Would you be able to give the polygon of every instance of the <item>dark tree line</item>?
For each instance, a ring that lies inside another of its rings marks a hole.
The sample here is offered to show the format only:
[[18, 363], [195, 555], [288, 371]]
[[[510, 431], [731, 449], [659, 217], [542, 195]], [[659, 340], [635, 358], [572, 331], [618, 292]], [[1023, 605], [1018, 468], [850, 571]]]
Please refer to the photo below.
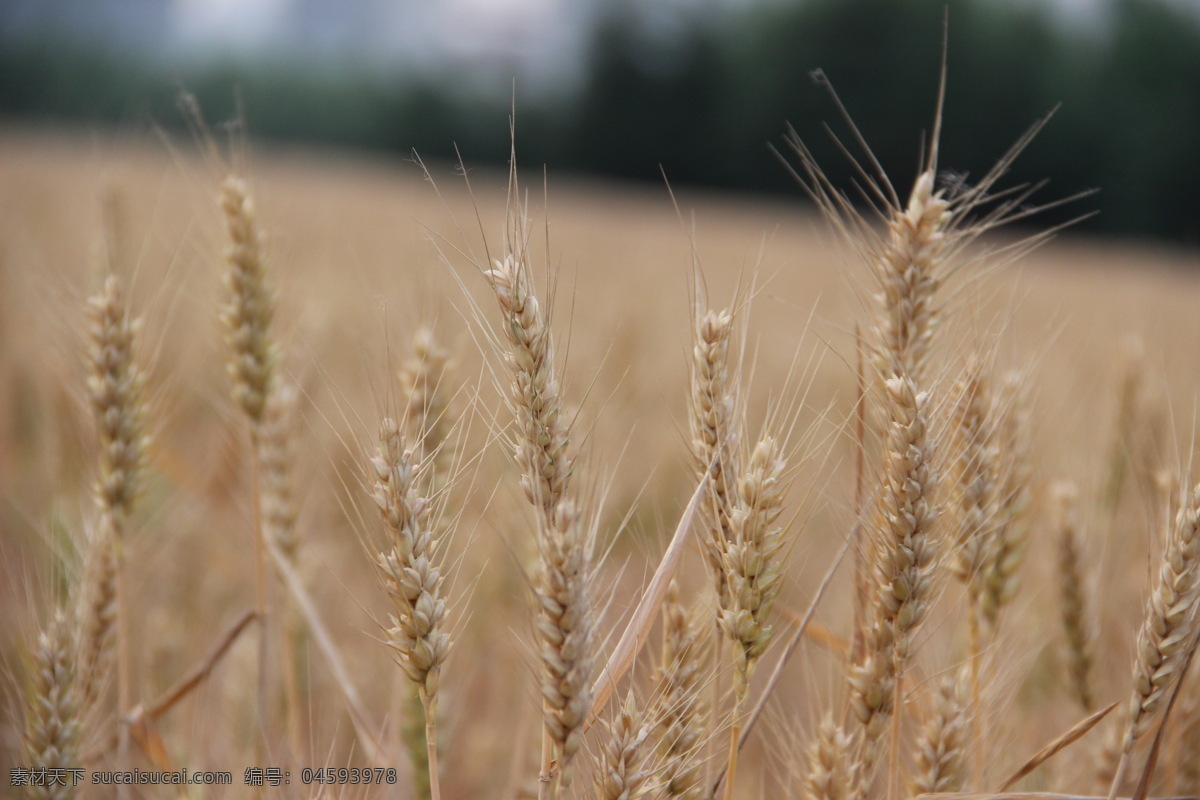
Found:
[[[628, 0], [613, 0], [594, 29], [584, 81], [573, 95], [550, 102], [517, 96], [518, 157], [528, 165], [545, 162], [558, 171], [583, 171], [659, 182], [661, 168], [673, 182], [794, 194], [798, 191], [772, 151], [790, 122], [840, 186], [852, 179], [851, 168], [822, 126], [826, 123], [844, 139], [849, 133], [827, 91], [812, 80], [813, 70], [823, 69], [881, 163], [902, 188], [915, 172], [924, 133], [930, 130], [940, 69], [945, 5], [927, 0], [807, 0], [684, 19], [666, 36], [656, 34]], [[1076, 29], [1050, 19], [1038, 7], [995, 0], [960, 0], [949, 4], [948, 92], [941, 164], [971, 178], [982, 174], [1029, 126], [1058, 106], [1055, 116], [1015, 166], [1013, 181], [1051, 179], [1045, 200], [1095, 187], [1102, 192], [1062, 214], [1097, 209], [1087, 228], [1200, 242], [1200, 21], [1164, 0], [1115, 0], [1110, 26]], [[169, 73], [127, 55], [48, 37], [36, 41], [6, 42], [0, 52], [0, 115], [171, 124], [180, 88], [194, 92], [213, 118], [232, 115], [236, 85], [253, 133], [429, 156], [453, 156], [455, 144], [472, 163], [506, 159], [512, 95], [486, 96], [460, 74], [384, 79], [368, 71], [315, 72], [298, 63], [267, 63]]]

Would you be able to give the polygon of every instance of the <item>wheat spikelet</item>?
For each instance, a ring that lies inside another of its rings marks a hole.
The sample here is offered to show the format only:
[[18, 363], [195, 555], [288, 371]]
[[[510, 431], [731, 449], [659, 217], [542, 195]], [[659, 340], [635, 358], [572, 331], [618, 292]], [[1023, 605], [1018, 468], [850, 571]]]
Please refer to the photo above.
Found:
[[635, 800], [644, 795], [652, 772], [644, 766], [648, 752], [647, 741], [651, 732], [650, 727], [643, 722], [643, 714], [638, 711], [634, 697], [631, 693], [613, 721], [606, 721], [607, 739], [603, 744], [598, 776], [595, 780], [595, 795], [598, 800]]
[[915, 773], [910, 791], [913, 796], [930, 793], [961, 791], [967, 758], [966, 748], [967, 710], [958, 681], [952, 676], [945, 676], [940, 684], [933, 711], [917, 738], [915, 752]]
[[804, 800], [850, 800], [860, 795], [856, 786], [858, 778], [857, 771], [850, 758], [853, 743], [850, 736], [839, 726], [834, 723], [832, 714], [827, 712], [819, 725], [816, 736], [808, 746], [808, 766], [804, 781], [803, 794]]
[[228, 300], [221, 316], [227, 330], [227, 342], [232, 354], [228, 369], [233, 381], [233, 397], [256, 426], [261, 422], [269, 394], [277, 354], [269, 331], [274, 311], [274, 298], [267, 281], [264, 236], [258, 225], [255, 204], [244, 179], [232, 174], [221, 183], [219, 202], [224, 215], [229, 243], [225, 256], [228, 269], [225, 278]]
[[688, 613], [680, 603], [678, 584], [672, 581], [662, 607], [663, 631], [663, 646], [657, 680], [659, 701], [656, 717], [659, 725], [662, 765], [658, 772], [664, 797], [682, 800], [700, 800], [703, 763], [699, 753], [705, 737], [705, 706], [702, 691], [707, 661], [703, 623], [694, 615]]
[[1173, 791], [1183, 795], [1200, 795], [1200, 749], [1195, 746], [1200, 740], [1200, 690], [1193, 681], [1188, 697], [1188, 702], [1179, 709], [1180, 718], [1178, 727], [1176, 743], [1176, 753], [1178, 760], [1176, 782]]
[[[80, 710], [76, 684], [74, 634], [68, 617], [59, 609], [39, 637], [32, 661], [32, 682], [26, 713], [25, 750], [28, 767], [38, 770], [69, 770], [80, 768]], [[60, 784], [46, 779], [28, 789], [29, 796], [41, 800], [66, 800], [75, 796], [75, 788], [71, 777], [67, 775]]]

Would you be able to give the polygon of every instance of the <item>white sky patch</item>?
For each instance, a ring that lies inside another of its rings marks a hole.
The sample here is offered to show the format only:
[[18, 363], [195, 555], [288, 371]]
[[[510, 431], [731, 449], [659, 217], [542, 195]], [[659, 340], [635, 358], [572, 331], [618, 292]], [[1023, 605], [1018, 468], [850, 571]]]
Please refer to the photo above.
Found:
[[241, 50], [265, 45], [276, 39], [287, 13], [290, 0], [173, 0], [175, 40], [183, 47], [201, 49], [207, 48]]

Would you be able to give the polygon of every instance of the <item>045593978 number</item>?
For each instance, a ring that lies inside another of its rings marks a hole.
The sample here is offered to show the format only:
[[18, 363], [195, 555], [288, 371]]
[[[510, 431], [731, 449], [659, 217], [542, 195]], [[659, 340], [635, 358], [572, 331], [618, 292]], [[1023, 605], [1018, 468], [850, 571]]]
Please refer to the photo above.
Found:
[[330, 768], [306, 768], [301, 771], [301, 783], [306, 784], [334, 784], [338, 785], [353, 784], [394, 784], [398, 781], [396, 768]]

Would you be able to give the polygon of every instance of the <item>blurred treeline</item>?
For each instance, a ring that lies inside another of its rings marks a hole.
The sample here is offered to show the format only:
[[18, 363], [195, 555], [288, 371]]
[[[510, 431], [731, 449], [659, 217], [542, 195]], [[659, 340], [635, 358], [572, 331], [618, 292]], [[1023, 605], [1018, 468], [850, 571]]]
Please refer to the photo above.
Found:
[[[828, 92], [811, 79], [813, 69], [823, 69], [884, 168], [903, 186], [915, 174], [924, 132], [930, 131], [939, 74], [945, 4], [928, 0], [817, 0], [764, 3], [721, 12], [678, 16], [664, 29], [629, 0], [614, 0], [594, 28], [582, 80], [567, 90], [524, 97], [516, 86], [517, 152], [524, 164], [661, 182], [660, 168], [673, 183], [799, 194], [769, 145], [781, 147], [786, 124], [792, 123], [839, 186], [850, 185], [851, 167], [822, 126], [826, 122], [847, 143], [851, 138]], [[1014, 168], [1015, 180], [1052, 179], [1039, 198], [1047, 201], [1093, 187], [1102, 191], [1051, 220], [1095, 209], [1101, 212], [1082, 224], [1091, 229], [1200, 242], [1200, 25], [1196, 16], [1164, 0], [1115, 0], [1104, 23], [1068, 25], [1037, 6], [996, 0], [950, 2], [948, 94], [941, 165], [976, 179], [1035, 121], [1062, 105]], [[470, 164], [507, 159], [513, 91], [487, 89], [459, 66], [432, 73], [385, 75], [365, 67], [315, 68], [300, 58], [170, 71], [130, 54], [45, 36], [37, 41], [7, 42], [0, 52], [0, 115], [132, 122], [144, 116], [161, 125], [183, 124], [175, 105], [182, 88], [195, 94], [211, 119], [232, 117], [240, 100], [254, 135], [323, 142], [424, 156], [454, 156], [455, 145]]]

